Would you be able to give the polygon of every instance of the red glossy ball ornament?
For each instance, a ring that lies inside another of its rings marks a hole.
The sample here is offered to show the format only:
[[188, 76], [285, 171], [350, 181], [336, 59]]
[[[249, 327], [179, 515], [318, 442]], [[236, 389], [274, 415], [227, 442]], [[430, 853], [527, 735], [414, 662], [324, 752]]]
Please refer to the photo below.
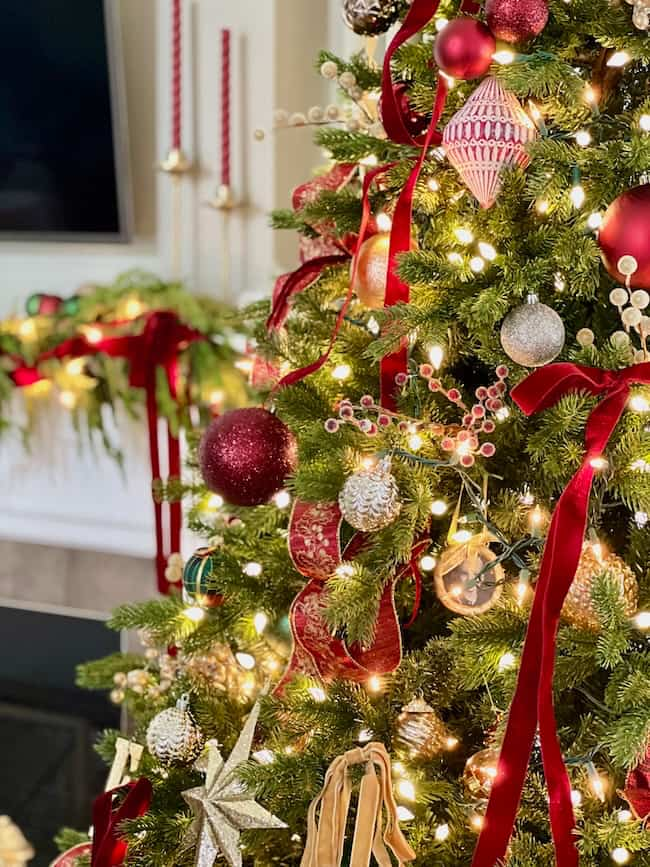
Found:
[[[635, 288], [650, 289], [650, 184], [645, 184], [631, 189], [619, 196], [609, 207], [605, 214], [600, 228], [598, 240], [605, 265], [611, 276], [624, 284], [629, 271], [634, 270], [630, 278], [630, 285]], [[633, 262], [621, 262], [626, 257], [632, 257], [636, 263], [636, 270]], [[631, 264], [632, 268], [626, 268]]]
[[266, 503], [281, 489], [287, 476], [292, 473], [296, 465], [297, 448], [294, 436], [278, 417], [263, 409], [254, 407], [230, 411], [212, 421], [204, 434], [199, 447], [199, 462], [204, 481], [210, 490], [220, 495], [230, 504], [241, 506], [254, 506]]
[[448, 75], [461, 80], [472, 80], [485, 75], [489, 70], [496, 47], [496, 41], [494, 36], [485, 24], [473, 18], [461, 17], [449, 22], [437, 36], [434, 47], [434, 60], [441, 70]]
[[528, 41], [540, 35], [546, 26], [549, 15], [548, 0], [487, 0], [485, 9], [487, 24], [496, 38], [514, 44]]

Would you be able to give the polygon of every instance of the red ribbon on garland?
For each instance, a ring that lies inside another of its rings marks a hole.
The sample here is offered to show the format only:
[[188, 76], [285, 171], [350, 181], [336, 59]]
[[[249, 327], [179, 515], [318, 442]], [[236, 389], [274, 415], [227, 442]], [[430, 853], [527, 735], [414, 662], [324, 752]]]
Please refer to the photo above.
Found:
[[[374, 674], [388, 674], [398, 668], [402, 658], [401, 632], [394, 600], [395, 583], [410, 573], [416, 580], [416, 607], [421, 596], [421, 579], [417, 561], [430, 541], [425, 539], [414, 545], [411, 561], [384, 588], [379, 605], [373, 643], [367, 649], [357, 644], [349, 646], [344, 640], [333, 635], [324, 617], [328, 580], [345, 560], [350, 560], [368, 543], [364, 533], [356, 533], [343, 552], [341, 548], [340, 532], [343, 519], [337, 503], [314, 503], [297, 500], [294, 505], [289, 530], [288, 546], [295, 568], [310, 580], [292, 603], [289, 618], [293, 641], [293, 651], [288, 667], [276, 689], [280, 693], [295, 674], [302, 673], [326, 682], [337, 679], [364, 681]], [[418, 612], [415, 608], [409, 626]]]
[[621, 417], [630, 395], [631, 384], [650, 384], [650, 363], [643, 363], [618, 371], [603, 370], [570, 363], [560, 363], [537, 369], [513, 390], [512, 397], [526, 415], [532, 415], [555, 405], [562, 397], [574, 393], [587, 393], [602, 399], [589, 416], [585, 433], [586, 452], [582, 465], [560, 497], [552, 518], [536, 588], [515, 694], [482, 832], [472, 862], [473, 867], [492, 867], [505, 857], [518, 809], [533, 744], [538, 726], [546, 781], [549, 794], [549, 809], [557, 867], [577, 867], [579, 859], [574, 833], [575, 823], [571, 798], [571, 788], [558, 737], [553, 701], [553, 682], [557, 633], [562, 607], [577, 570], [587, 525], [589, 500], [595, 471], [592, 461], [601, 457]]
[[[152, 785], [145, 777], [137, 781], [100, 795], [95, 801], [93, 807], [93, 839], [91, 859], [91, 867], [118, 867], [123, 864], [127, 853], [127, 841], [120, 836], [120, 826], [125, 820], [137, 818], [145, 814], [150, 806], [152, 798]], [[114, 810], [114, 799], [116, 795], [123, 792], [127, 794], [118, 808]]]
[[[40, 354], [32, 367], [20, 363], [10, 374], [16, 385], [23, 388], [44, 378], [38, 370], [39, 365], [50, 359], [76, 358], [103, 353], [115, 358], [124, 358], [129, 366], [129, 383], [133, 388], [145, 388], [152, 484], [161, 478], [160, 454], [156, 389], [158, 367], [164, 370], [171, 396], [176, 401], [178, 397], [178, 354], [192, 342], [205, 339], [203, 334], [181, 323], [176, 313], [169, 311], [154, 311], [142, 317], [143, 329], [139, 334], [104, 337], [93, 342], [83, 335], [64, 341], [53, 349]], [[168, 522], [165, 528], [162, 503], [154, 496], [156, 547], [155, 562], [158, 588], [161, 593], [168, 593], [171, 586], [164, 575], [169, 555], [180, 551], [182, 520], [182, 506], [180, 501], [168, 503]], [[167, 423], [168, 478], [180, 478], [181, 462], [179, 441]], [[124, 323], [103, 323], [102, 327], [109, 329]]]

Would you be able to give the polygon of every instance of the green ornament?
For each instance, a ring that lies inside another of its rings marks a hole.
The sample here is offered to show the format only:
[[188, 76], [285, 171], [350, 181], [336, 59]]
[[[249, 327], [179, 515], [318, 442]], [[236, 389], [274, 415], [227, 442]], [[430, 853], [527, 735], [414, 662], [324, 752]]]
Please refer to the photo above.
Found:
[[61, 308], [61, 312], [64, 316], [73, 317], [78, 315], [80, 308], [80, 297], [75, 295], [63, 300]]
[[40, 308], [43, 295], [42, 293], [35, 293], [28, 297], [25, 305], [25, 309], [28, 316], [37, 316], [40, 312]]
[[203, 547], [196, 550], [186, 563], [183, 575], [183, 585], [185, 592], [190, 598], [198, 603], [207, 607], [216, 607], [222, 603], [223, 598], [216, 586], [218, 561], [218, 549], [213, 547]]

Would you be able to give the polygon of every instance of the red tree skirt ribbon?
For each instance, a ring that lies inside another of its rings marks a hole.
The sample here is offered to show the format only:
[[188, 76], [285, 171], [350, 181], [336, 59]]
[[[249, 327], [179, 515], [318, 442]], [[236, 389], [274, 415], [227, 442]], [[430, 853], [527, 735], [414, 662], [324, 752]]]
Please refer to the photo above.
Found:
[[[152, 786], [148, 779], [143, 778], [138, 781], [100, 795], [93, 804], [93, 839], [91, 861], [91, 867], [118, 867], [123, 864], [127, 853], [127, 843], [120, 835], [120, 826], [125, 820], [137, 818], [145, 814], [150, 807], [152, 796]], [[125, 797], [117, 809], [114, 808], [114, 797], [125, 792]]]
[[473, 859], [473, 867], [492, 867], [505, 857], [519, 805], [535, 735], [539, 725], [543, 764], [549, 795], [549, 809], [557, 867], [577, 867], [579, 860], [574, 833], [575, 823], [571, 799], [571, 788], [557, 733], [553, 699], [553, 685], [556, 639], [562, 607], [577, 570], [587, 525], [589, 500], [595, 471], [591, 461], [602, 455], [629, 399], [631, 385], [636, 383], [650, 384], [650, 363], [635, 365], [620, 371], [609, 371], [568, 363], [560, 363], [538, 369], [512, 391], [512, 397], [527, 416], [555, 405], [562, 397], [579, 391], [602, 398], [588, 419], [585, 435], [586, 453], [582, 465], [560, 497], [552, 518], [539, 575], [514, 698], [482, 832]]
[[[342, 518], [338, 503], [313, 503], [297, 500], [294, 505], [289, 530], [289, 549], [295, 568], [310, 580], [293, 602], [289, 616], [293, 642], [292, 656], [286, 671], [276, 690], [280, 692], [298, 672], [326, 682], [336, 679], [363, 681], [373, 674], [386, 674], [396, 670], [402, 660], [402, 645], [400, 627], [394, 600], [395, 582], [409, 573], [415, 574], [417, 588], [419, 584], [417, 560], [428, 543], [425, 539], [414, 547], [412, 560], [384, 589], [379, 606], [373, 643], [366, 648], [356, 644], [349, 646], [344, 640], [333, 635], [323, 614], [326, 604], [326, 583], [343, 561], [351, 558], [367, 544], [364, 534], [355, 534], [343, 553], [340, 540]], [[420, 594], [416, 591], [417, 602]]]
[[[201, 333], [181, 323], [176, 313], [169, 311], [154, 311], [142, 317], [143, 327], [141, 333], [122, 336], [108, 336], [92, 341], [82, 335], [67, 340], [38, 357], [33, 367], [18, 365], [10, 375], [17, 386], [22, 387], [34, 384], [43, 378], [38, 369], [39, 364], [52, 359], [76, 358], [103, 353], [113, 357], [126, 359], [129, 367], [129, 383], [133, 388], [145, 388], [152, 484], [161, 479], [161, 469], [156, 388], [158, 367], [164, 370], [171, 396], [177, 401], [178, 375], [178, 354], [192, 342], [205, 339]], [[163, 505], [154, 494], [156, 549], [155, 560], [158, 588], [161, 593], [168, 593], [171, 587], [165, 576], [169, 555], [180, 551], [182, 520], [181, 501], [168, 503], [167, 522], [163, 513]], [[167, 425], [168, 477], [180, 478], [181, 462], [179, 440]], [[111, 329], [123, 323], [103, 323], [103, 328]]]

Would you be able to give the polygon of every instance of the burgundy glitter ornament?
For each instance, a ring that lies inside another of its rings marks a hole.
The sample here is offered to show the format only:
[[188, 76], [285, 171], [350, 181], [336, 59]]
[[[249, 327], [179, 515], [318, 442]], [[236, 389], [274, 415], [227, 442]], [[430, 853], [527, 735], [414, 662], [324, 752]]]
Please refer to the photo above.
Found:
[[488, 26], [496, 38], [514, 44], [528, 41], [541, 34], [545, 27], [549, 16], [548, 0], [486, 0], [486, 17]]
[[637, 265], [637, 270], [631, 275], [630, 284], [633, 288], [650, 289], [650, 184], [645, 184], [626, 191], [611, 204], [605, 214], [600, 228], [598, 240], [606, 268], [613, 278], [625, 284], [626, 277], [619, 269], [621, 258], [626, 257], [633, 257]]
[[292, 473], [296, 465], [296, 442], [294, 436], [278, 417], [263, 409], [254, 407], [230, 411], [212, 421], [204, 434], [199, 447], [200, 468], [205, 482], [210, 490], [220, 495], [230, 504], [241, 506], [255, 506], [268, 502], [273, 495], [281, 489], [287, 476]]
[[[409, 98], [409, 90], [408, 85], [404, 82], [400, 82], [395, 85], [395, 91], [405, 125], [410, 135], [414, 138], [416, 138], [426, 131], [431, 121], [431, 115], [423, 114], [412, 108]], [[379, 114], [383, 121], [381, 100], [379, 106]]]
[[492, 57], [496, 50], [496, 40], [486, 25], [476, 19], [468, 17], [460, 17], [449, 22], [437, 36], [434, 47], [434, 59], [439, 68], [448, 75], [463, 80], [470, 80], [486, 75], [492, 62]]

